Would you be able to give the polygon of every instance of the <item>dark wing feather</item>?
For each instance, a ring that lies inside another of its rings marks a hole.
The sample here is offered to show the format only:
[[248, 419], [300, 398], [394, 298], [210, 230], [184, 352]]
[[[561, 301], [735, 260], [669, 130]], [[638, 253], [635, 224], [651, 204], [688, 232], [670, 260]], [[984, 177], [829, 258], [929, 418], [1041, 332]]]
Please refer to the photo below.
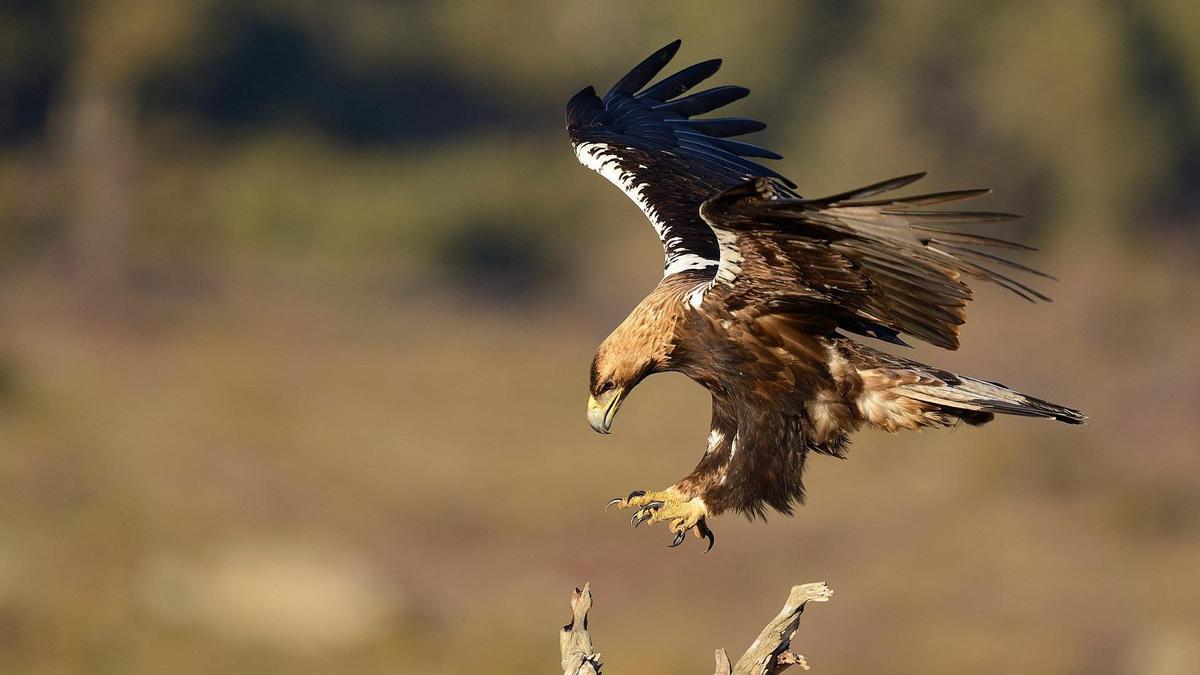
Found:
[[681, 45], [681, 40], [677, 39], [653, 53], [636, 66], [619, 80], [614, 85], [606, 95], [604, 100], [620, 100], [624, 97], [632, 95], [644, 87], [659, 73], [674, 56]]
[[783, 195], [770, 179], [758, 179], [738, 185], [705, 202], [700, 212], [720, 239], [721, 263], [715, 278], [692, 300], [697, 303], [719, 302], [731, 310], [767, 307], [774, 313], [794, 313], [825, 318], [827, 327], [892, 339], [902, 333], [950, 350], [958, 347], [958, 328], [965, 320], [965, 305], [972, 297], [967, 278], [990, 281], [1028, 300], [1049, 300], [1044, 294], [1000, 271], [1005, 268], [1045, 277], [1049, 276], [982, 249], [1029, 247], [983, 236], [944, 229], [944, 225], [990, 222], [1015, 218], [1012, 214], [977, 211], [943, 211], [915, 208], [983, 195], [987, 190], [962, 190], [888, 199], [863, 200], [912, 183], [925, 174], [913, 174], [819, 199], [800, 199]]
[[721, 59], [711, 59], [686, 68], [646, 89], [638, 97], [644, 100], [668, 101], [688, 91], [717, 72], [722, 64]]
[[750, 90], [744, 87], [730, 85], [711, 89], [682, 98], [652, 106], [653, 110], [664, 115], [677, 115], [683, 117], [689, 117], [710, 112], [749, 95]]
[[694, 120], [687, 119], [673, 121], [672, 124], [676, 130], [693, 130], [717, 138], [722, 138], [756, 132], [765, 129], [766, 125], [756, 120], [741, 118], [711, 118]]
[[741, 118], [690, 119], [747, 96], [749, 89], [726, 85], [684, 95], [717, 72], [722, 62], [714, 59], [692, 65], [650, 84], [677, 52], [681, 43], [675, 41], [652, 54], [619, 80], [602, 98], [590, 86], [572, 98], [567, 107], [567, 128], [577, 155], [583, 164], [601, 173], [630, 196], [647, 215], [662, 241], [666, 257], [665, 275], [695, 270], [711, 277], [718, 265], [719, 251], [715, 235], [699, 216], [700, 203], [723, 190], [758, 176], [772, 176], [788, 196], [796, 196], [789, 180], [749, 158], [780, 159], [778, 153], [730, 138], [764, 129], [762, 122]]

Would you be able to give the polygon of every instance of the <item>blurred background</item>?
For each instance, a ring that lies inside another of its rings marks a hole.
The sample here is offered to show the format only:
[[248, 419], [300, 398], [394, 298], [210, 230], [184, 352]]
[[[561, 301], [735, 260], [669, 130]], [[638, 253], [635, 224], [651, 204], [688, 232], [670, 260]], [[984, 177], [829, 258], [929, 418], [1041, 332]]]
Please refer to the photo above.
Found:
[[[711, 673], [714, 647], [739, 655], [796, 583], [827, 580], [836, 599], [807, 613], [797, 645], [819, 673], [1194, 673], [1200, 657], [1200, 273], [1200, 6], [1188, 0], [970, 3], [936, 2], [558, 3], [210, 0], [8, 1], [0, 6], [0, 669], [3, 673], [555, 673], [570, 588], [590, 579], [597, 599], [590, 626], [611, 672]], [[1060, 276], [1041, 286], [1056, 302], [1035, 307], [995, 289], [981, 288], [958, 353], [917, 348], [915, 357], [1085, 409], [1093, 421], [1083, 429], [1015, 418], [946, 433], [858, 435], [849, 460], [811, 460], [808, 507], [754, 526], [730, 515], [714, 521], [718, 547], [703, 559], [694, 540], [673, 551], [663, 528], [630, 530], [626, 514], [601, 512], [610, 496], [669, 485], [695, 464], [708, 432], [708, 395], [680, 376], [659, 376], [638, 387], [611, 438], [594, 435], [584, 421], [588, 368], [594, 347], [659, 278], [662, 251], [639, 211], [613, 187], [576, 164], [563, 130], [562, 104], [587, 83], [605, 88], [649, 52], [682, 36], [678, 68], [712, 56], [726, 59], [713, 84], [744, 83], [755, 92], [730, 110], [771, 124], [755, 141], [787, 155], [776, 166], [812, 197], [921, 169], [932, 172], [918, 190], [996, 187], [980, 206], [1028, 215], [988, 232], [1038, 245], [1023, 261]]]

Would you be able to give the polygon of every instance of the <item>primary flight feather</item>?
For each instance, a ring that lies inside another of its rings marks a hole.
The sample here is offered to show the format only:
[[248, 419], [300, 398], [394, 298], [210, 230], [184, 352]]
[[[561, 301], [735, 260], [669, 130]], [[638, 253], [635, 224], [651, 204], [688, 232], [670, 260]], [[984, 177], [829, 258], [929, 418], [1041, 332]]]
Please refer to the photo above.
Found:
[[763, 123], [738, 117], [696, 118], [748, 95], [745, 87], [725, 86], [688, 93], [720, 68], [720, 60], [704, 61], [650, 84], [679, 50], [675, 40], [637, 65], [601, 97], [589, 86], [570, 99], [566, 112], [568, 133], [579, 161], [614, 183], [642, 209], [662, 241], [665, 257], [663, 279], [598, 348], [592, 367], [588, 419], [595, 431], [608, 433], [621, 402], [642, 379], [656, 372], [679, 371], [711, 391], [713, 411], [708, 445], [695, 470], [664, 491], [632, 493], [609, 503], [634, 510], [633, 522], [667, 523], [676, 547], [688, 532], [715, 541], [706, 519], [732, 509], [756, 518], [769, 507], [788, 515], [804, 499], [803, 470], [809, 452], [844, 457], [850, 433], [866, 425], [890, 431], [990, 422], [996, 413], [1050, 418], [1077, 425], [1087, 420], [1081, 412], [1024, 395], [999, 384], [955, 374], [871, 348], [846, 336], [852, 333], [904, 345], [903, 336], [956, 350], [973, 279], [994, 283], [1030, 301], [1048, 299], [1012, 274], [1047, 276], [995, 253], [1029, 247], [960, 231], [954, 226], [1014, 218], [1004, 213], [929, 208], [978, 196], [988, 190], [962, 190], [901, 197], [883, 196], [924, 176], [913, 174], [818, 199], [802, 199], [789, 179], [748, 158], [780, 159], [777, 153], [731, 138], [763, 129]]

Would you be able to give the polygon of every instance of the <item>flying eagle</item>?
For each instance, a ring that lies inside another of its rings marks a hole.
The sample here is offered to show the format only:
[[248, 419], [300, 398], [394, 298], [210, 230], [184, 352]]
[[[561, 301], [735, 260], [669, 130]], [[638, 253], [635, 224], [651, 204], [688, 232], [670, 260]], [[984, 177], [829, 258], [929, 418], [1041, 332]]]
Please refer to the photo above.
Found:
[[880, 351], [846, 336], [853, 333], [904, 346], [902, 334], [953, 351], [972, 291], [967, 280], [992, 282], [1032, 302], [1049, 298], [1000, 270], [1047, 276], [989, 251], [997, 249], [1032, 250], [1022, 245], [946, 227], [1015, 218], [1003, 213], [930, 209], [989, 192], [975, 189], [896, 197], [880, 196], [921, 179], [923, 172], [816, 199], [801, 198], [792, 181], [748, 158], [781, 159], [777, 153], [731, 138], [763, 129], [761, 121], [734, 117], [696, 118], [748, 95], [745, 87], [723, 86], [686, 94], [717, 71], [720, 60], [704, 61], [649, 84], [679, 50], [678, 39], [642, 61], [601, 97], [589, 86], [570, 99], [566, 111], [567, 130], [579, 162], [610, 180], [638, 205], [659, 235], [666, 256], [663, 278], [598, 348], [591, 369], [588, 420], [594, 431], [608, 433], [621, 402], [649, 374], [680, 371], [711, 392], [713, 413], [707, 447], [694, 471], [663, 491], [636, 491], [609, 504], [634, 510], [633, 524], [667, 522], [677, 547], [688, 531], [715, 542], [705, 519], [730, 510], [761, 518], [768, 507], [788, 515], [804, 501], [803, 470], [809, 452], [845, 457], [850, 433], [866, 425], [888, 431], [987, 423], [998, 413], [1084, 423], [1083, 413], [1017, 392], [1003, 385], [953, 373]]

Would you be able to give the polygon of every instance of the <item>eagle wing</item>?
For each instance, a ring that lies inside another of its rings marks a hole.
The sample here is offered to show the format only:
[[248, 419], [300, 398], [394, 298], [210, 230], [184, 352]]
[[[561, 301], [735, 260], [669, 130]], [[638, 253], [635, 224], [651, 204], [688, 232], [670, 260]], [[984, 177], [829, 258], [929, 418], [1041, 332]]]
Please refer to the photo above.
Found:
[[992, 282], [1030, 301], [1049, 300], [1045, 295], [997, 270], [1001, 267], [1050, 278], [1045, 274], [991, 253], [985, 249], [1033, 249], [1016, 243], [945, 229], [945, 225], [989, 222], [1016, 218], [1011, 214], [976, 211], [930, 210], [928, 206], [979, 196], [989, 190], [964, 190], [894, 198], [868, 199], [909, 184], [924, 176], [922, 172], [819, 199], [797, 199], [768, 177], [751, 180], [728, 189], [704, 203], [699, 212], [718, 238], [721, 262], [713, 279], [694, 290], [688, 300], [697, 307], [716, 302], [731, 312], [751, 308], [757, 312], [795, 315], [826, 330], [841, 329], [902, 344], [901, 332], [945, 349], [958, 348], [958, 328], [965, 320], [965, 305], [973, 296], [967, 278]]
[[794, 197], [792, 182], [746, 157], [778, 159], [782, 156], [748, 143], [729, 139], [766, 128], [761, 122], [743, 118], [692, 119], [747, 96], [750, 90], [735, 86], [723, 86], [684, 95], [718, 70], [722, 62], [715, 59], [695, 64], [647, 86], [677, 53], [680, 43], [678, 39], [648, 57], [624, 76], [601, 99], [590, 86], [573, 96], [566, 107], [567, 129], [579, 161], [614, 183], [641, 208], [654, 227], [662, 243], [666, 259], [664, 277], [690, 270], [704, 270], [710, 277], [716, 270], [720, 254], [714, 233], [699, 216], [699, 207], [705, 199], [753, 177], [768, 176], [778, 181], [779, 189]]

